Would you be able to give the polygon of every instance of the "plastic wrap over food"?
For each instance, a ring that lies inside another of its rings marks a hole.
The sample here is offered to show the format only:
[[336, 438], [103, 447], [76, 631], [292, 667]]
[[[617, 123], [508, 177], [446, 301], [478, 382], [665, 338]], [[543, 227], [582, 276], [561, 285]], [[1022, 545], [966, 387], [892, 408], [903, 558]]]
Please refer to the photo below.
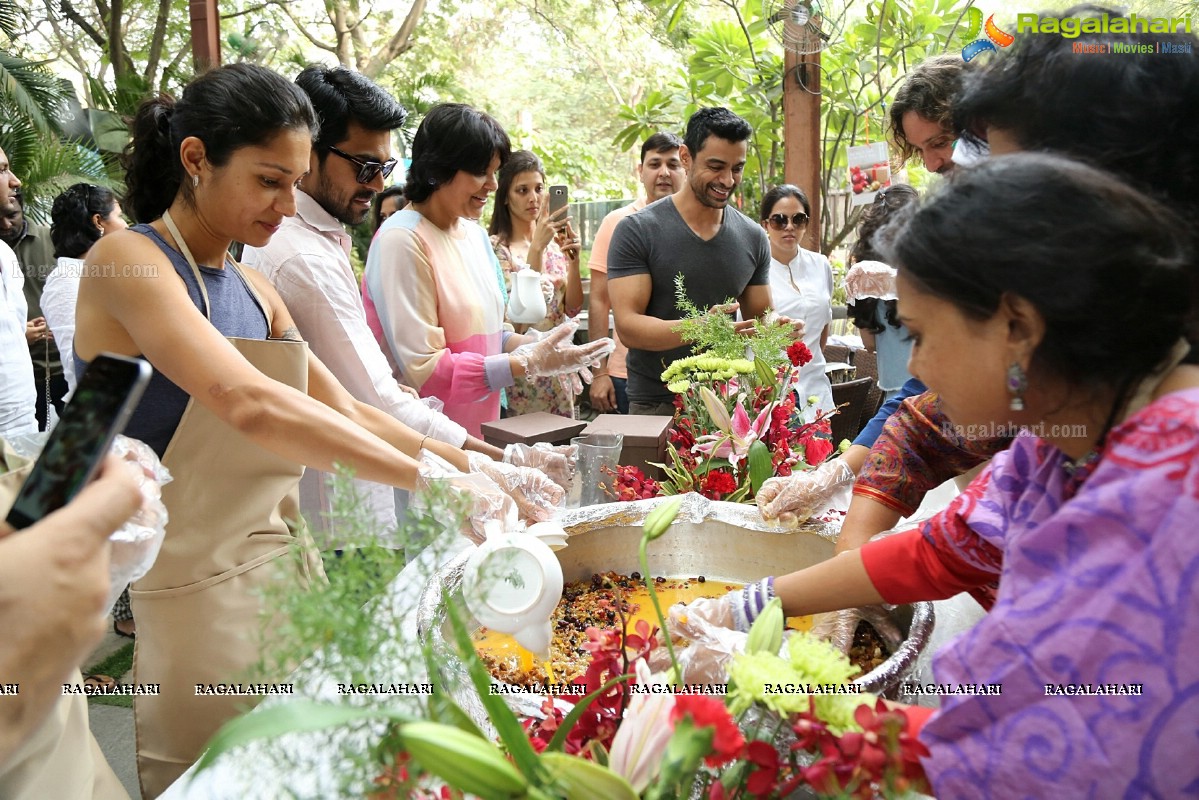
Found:
[[421, 490], [436, 483], [447, 489], [462, 502], [467, 514], [467, 518], [460, 532], [478, 546], [486, 540], [485, 524], [489, 520], [495, 520], [503, 523], [503, 530], [512, 530], [518, 526], [518, 511], [514, 500], [491, 479], [481, 472], [462, 473], [449, 463], [427, 449], [422, 449], [418, 466], [419, 478], [416, 492], [412, 495], [413, 508], [425, 508]]
[[112, 445], [111, 454], [120, 458], [132, 467], [131, 472], [137, 481], [143, 497], [141, 508], [120, 528], [111, 537], [110, 588], [106, 607], [111, 607], [127, 586], [145, 575], [153, 565], [161, 548], [169, 513], [162, 501], [162, 487], [171, 481], [172, 477], [151, 448], [141, 441], [119, 435]]

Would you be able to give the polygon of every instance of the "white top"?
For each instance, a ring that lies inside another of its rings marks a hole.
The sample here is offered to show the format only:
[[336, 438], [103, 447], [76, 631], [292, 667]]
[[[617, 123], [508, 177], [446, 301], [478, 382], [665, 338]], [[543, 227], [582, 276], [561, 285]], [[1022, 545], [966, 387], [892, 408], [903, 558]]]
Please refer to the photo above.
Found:
[[[466, 430], [400, 388], [368, 324], [349, 258], [351, 239], [339, 222], [307, 194], [297, 191], [297, 216], [284, 219], [280, 229], [263, 248], [245, 247], [243, 262], [265, 275], [283, 299], [300, 332], [314, 353], [356, 399], [385, 411], [409, 427], [432, 438], [461, 447], [466, 439]], [[333, 508], [325, 474], [308, 469], [301, 483], [301, 506], [314, 530], [332, 534], [323, 516]], [[358, 480], [354, 483], [380, 523], [390, 531], [396, 522], [392, 487]], [[321, 544], [337, 547], [337, 542], [330, 540]]]
[[36, 395], [32, 362], [29, 347], [25, 336], [28, 308], [23, 290], [24, 278], [13, 250], [6, 244], [0, 241], [0, 435], [6, 438], [37, 433], [38, 427], [35, 413]]
[[831, 264], [825, 256], [801, 248], [795, 258], [788, 265], [771, 258], [770, 287], [774, 309], [780, 314], [805, 323], [804, 342], [812, 352], [813, 359], [800, 370], [797, 387], [800, 397], [805, 401], [810, 396], [815, 396], [817, 409], [828, 411], [833, 408], [831, 386], [824, 370], [825, 360], [820, 344], [821, 334], [832, 319], [831, 301], [833, 288]]
[[72, 397], [77, 382], [73, 344], [73, 340], [76, 322], [75, 317], [80, 281], [84, 264], [83, 259], [59, 257], [55, 268], [46, 279], [41, 300], [42, 311], [60, 353], [64, 376], [69, 388], [66, 398]]

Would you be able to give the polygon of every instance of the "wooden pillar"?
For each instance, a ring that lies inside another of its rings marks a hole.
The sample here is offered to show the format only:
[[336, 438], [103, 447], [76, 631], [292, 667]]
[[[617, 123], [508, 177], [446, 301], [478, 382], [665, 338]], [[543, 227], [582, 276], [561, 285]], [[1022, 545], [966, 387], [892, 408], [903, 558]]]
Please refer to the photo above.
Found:
[[218, 4], [219, 0], [189, 0], [192, 45], [194, 68], [197, 74], [221, 64], [220, 29], [220, 22]]
[[787, 50], [785, 54], [785, 69], [783, 89], [784, 131], [784, 176], [787, 182], [797, 185], [808, 194], [812, 208], [807, 236], [802, 244], [805, 248], [819, 252], [821, 237], [821, 175], [822, 153], [821, 138], [820, 53], [800, 54]]

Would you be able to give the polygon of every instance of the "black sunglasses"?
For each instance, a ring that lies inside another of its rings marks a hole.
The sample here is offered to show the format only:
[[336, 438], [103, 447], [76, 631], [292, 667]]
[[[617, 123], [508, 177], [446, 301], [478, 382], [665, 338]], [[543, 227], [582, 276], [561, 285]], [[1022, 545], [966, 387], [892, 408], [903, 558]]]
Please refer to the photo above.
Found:
[[768, 217], [767, 221], [772, 228], [776, 230], [783, 230], [787, 228], [789, 223], [797, 228], [802, 227], [807, 224], [809, 217], [807, 213], [800, 212], [789, 217], [782, 214], [774, 214]]
[[396, 159], [392, 158], [384, 162], [380, 162], [372, 160], [363, 160], [347, 153], [333, 146], [328, 146], [329, 150], [359, 167], [359, 171], [356, 179], [359, 184], [368, 184], [381, 174], [385, 179], [392, 173], [397, 163]]

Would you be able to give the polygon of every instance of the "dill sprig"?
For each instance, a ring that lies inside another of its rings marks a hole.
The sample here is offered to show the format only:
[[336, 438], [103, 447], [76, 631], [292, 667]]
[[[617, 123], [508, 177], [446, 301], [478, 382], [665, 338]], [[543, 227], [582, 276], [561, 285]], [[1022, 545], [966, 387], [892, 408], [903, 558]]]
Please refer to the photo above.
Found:
[[[684, 341], [691, 344], [694, 352], [706, 354], [730, 360], [747, 358], [747, 348], [755, 355], [770, 364], [782, 363], [786, 349], [793, 342], [790, 326], [776, 322], [755, 319], [752, 334], [744, 335], [736, 332], [734, 315], [697, 308], [687, 295], [683, 277], [681, 273], [675, 277], [676, 306], [684, 316], [674, 327]], [[732, 298], [726, 298], [725, 305], [737, 302]]]

